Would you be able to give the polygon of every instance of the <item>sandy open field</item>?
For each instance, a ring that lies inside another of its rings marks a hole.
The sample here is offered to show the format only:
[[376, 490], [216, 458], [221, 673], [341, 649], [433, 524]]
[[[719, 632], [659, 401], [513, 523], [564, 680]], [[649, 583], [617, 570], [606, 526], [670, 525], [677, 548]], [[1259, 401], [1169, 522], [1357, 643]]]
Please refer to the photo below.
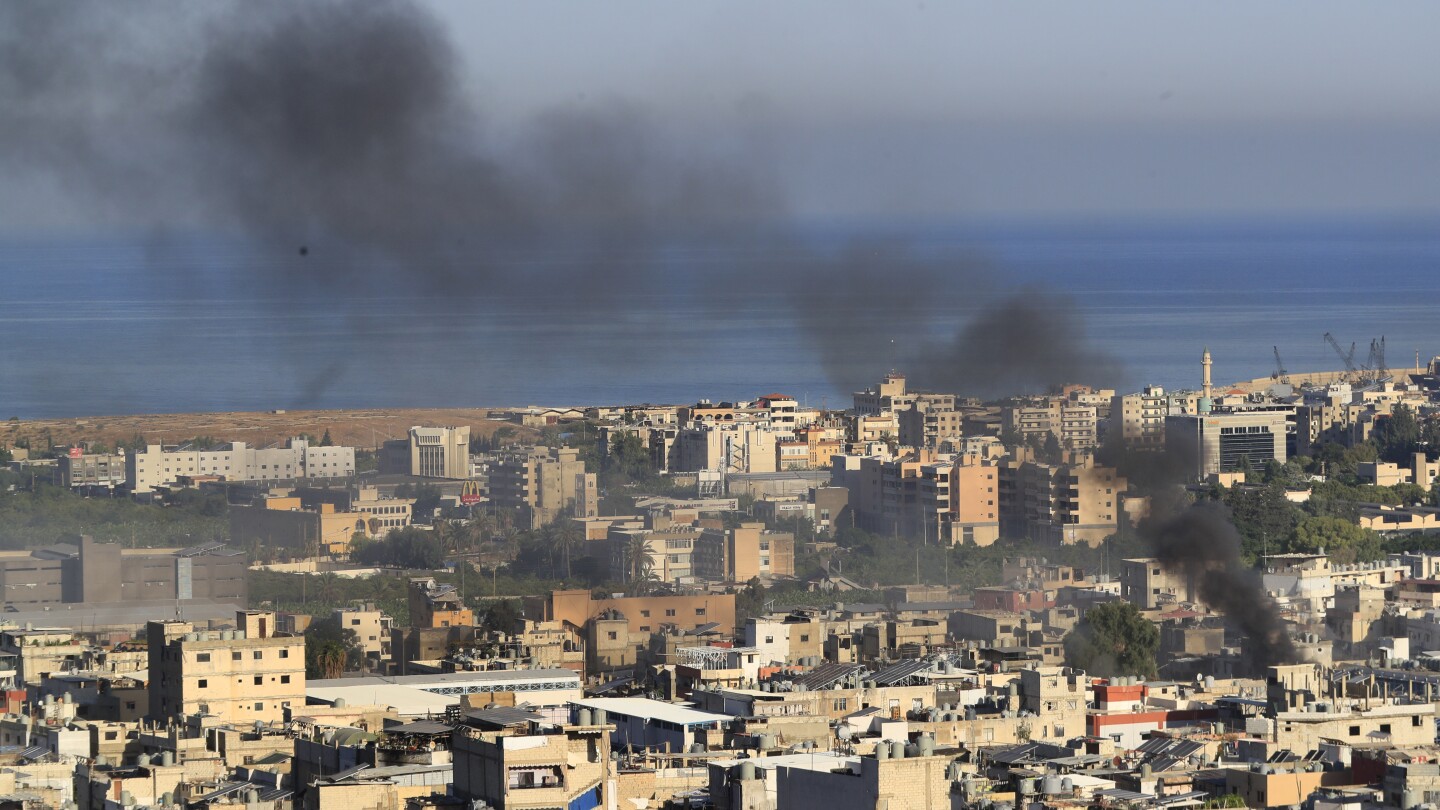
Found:
[[507, 425], [522, 435], [534, 434], [532, 430], [507, 422], [486, 419], [487, 409], [421, 409], [374, 409], [267, 412], [244, 412], [102, 416], [41, 420], [0, 421], [0, 444], [12, 445], [19, 439], [28, 437], [37, 448], [42, 445], [47, 429], [54, 444], [69, 445], [83, 441], [99, 441], [108, 445], [140, 435], [152, 443], [173, 443], [198, 436], [209, 436], [221, 441], [242, 441], [252, 446], [264, 446], [305, 432], [320, 438], [328, 428], [335, 444], [371, 449], [388, 438], [400, 438], [413, 425], [442, 426], [470, 425], [472, 437], [488, 436]]

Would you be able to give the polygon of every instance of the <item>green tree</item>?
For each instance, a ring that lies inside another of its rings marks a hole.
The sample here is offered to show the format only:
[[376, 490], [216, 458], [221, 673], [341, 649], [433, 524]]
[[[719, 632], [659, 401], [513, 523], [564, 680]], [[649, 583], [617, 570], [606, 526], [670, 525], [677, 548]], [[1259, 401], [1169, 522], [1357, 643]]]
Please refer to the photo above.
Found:
[[333, 440], [330, 431], [327, 427], [324, 433], [318, 444], [323, 447], [328, 447], [333, 446]]
[[1336, 517], [1318, 516], [1306, 518], [1297, 525], [1290, 540], [1289, 549], [1293, 552], [1314, 554], [1324, 550], [1334, 562], [1345, 564], [1362, 561], [1373, 561], [1384, 556], [1383, 545], [1377, 535], [1353, 523]]
[[352, 648], [356, 646], [356, 636], [354, 632], [345, 628], [332, 616], [312, 623], [305, 633], [305, 647], [307, 678], [320, 679], [340, 678], [343, 673]]
[[1420, 445], [1422, 430], [1413, 410], [1406, 405], [1400, 404], [1395, 406], [1390, 416], [1377, 419], [1371, 438], [1380, 458], [1389, 462], [1399, 463], [1407, 461]]
[[1102, 603], [1089, 610], [1079, 624], [1064, 639], [1065, 656], [1067, 665], [1079, 668], [1091, 675], [1101, 677], [1124, 675], [1151, 677], [1156, 673], [1156, 654], [1159, 644], [1159, 632], [1155, 625], [1143, 616], [1132, 603], [1121, 601]]

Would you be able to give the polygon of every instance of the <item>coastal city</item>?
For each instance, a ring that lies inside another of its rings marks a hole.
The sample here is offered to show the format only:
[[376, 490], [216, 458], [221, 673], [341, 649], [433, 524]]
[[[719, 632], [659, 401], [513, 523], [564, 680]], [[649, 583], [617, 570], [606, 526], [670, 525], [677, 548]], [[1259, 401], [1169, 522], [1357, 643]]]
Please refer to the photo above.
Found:
[[1211, 375], [1224, 361], [1197, 347], [1193, 389], [1114, 391], [1076, 381], [1045, 394], [982, 400], [912, 388], [898, 369], [855, 394], [848, 408], [818, 408], [779, 391], [720, 401], [453, 410], [451, 422], [402, 426], [406, 413], [317, 411], [9, 421], [0, 426], [0, 576], [5, 610], [0, 620], [0, 806], [18, 808], [574, 808], [901, 808], [1415, 807], [1440, 794], [1440, 361], [1389, 369], [1379, 338], [1366, 362], [1337, 345], [1339, 371], [1290, 373], [1277, 352], [1272, 376], [1221, 385]]

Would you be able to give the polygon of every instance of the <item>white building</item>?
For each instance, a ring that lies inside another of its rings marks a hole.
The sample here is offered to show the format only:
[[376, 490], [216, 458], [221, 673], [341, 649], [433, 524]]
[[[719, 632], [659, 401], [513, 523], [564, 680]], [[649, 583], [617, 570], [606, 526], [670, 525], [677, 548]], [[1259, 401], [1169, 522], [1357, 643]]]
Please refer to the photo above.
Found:
[[126, 476], [133, 494], [147, 493], [158, 487], [174, 485], [180, 477], [213, 476], [229, 481], [251, 481], [340, 478], [349, 478], [355, 474], [355, 452], [353, 447], [327, 446], [310, 446], [307, 440], [294, 437], [282, 448], [252, 448], [241, 442], [231, 442], [212, 449], [178, 448], [167, 449], [159, 445], [149, 445], [142, 451], [129, 451], [126, 457]]

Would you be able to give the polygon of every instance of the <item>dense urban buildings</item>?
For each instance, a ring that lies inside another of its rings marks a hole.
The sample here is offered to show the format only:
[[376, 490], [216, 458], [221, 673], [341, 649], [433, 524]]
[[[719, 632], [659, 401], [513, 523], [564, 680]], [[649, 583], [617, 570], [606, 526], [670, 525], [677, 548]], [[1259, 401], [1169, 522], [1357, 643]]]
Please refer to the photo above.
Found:
[[[1066, 386], [1048, 394], [983, 402], [911, 389], [893, 372], [844, 411], [813, 410], [780, 392], [738, 401], [496, 411], [523, 434], [420, 425], [370, 451], [310, 445], [252, 451], [239, 441], [206, 449], [150, 447], [123, 457], [68, 448], [13, 494], [53, 481], [73, 502], [141, 500], [161, 513], [216, 512], [219, 539], [151, 549], [142, 528], [0, 552], [6, 618], [0, 622], [0, 743], [16, 766], [0, 774], [0, 800], [21, 806], [318, 808], [573, 807], [1075, 808], [1217, 806], [1409, 809], [1440, 797], [1429, 763], [1440, 756], [1433, 671], [1440, 668], [1440, 561], [1427, 542], [1440, 527], [1440, 461], [1429, 445], [1435, 391], [1414, 380], [1214, 384], [1205, 351], [1197, 391]], [[1180, 519], [1171, 500], [1236, 526], [1179, 549], [1151, 542], [1157, 521]]]

